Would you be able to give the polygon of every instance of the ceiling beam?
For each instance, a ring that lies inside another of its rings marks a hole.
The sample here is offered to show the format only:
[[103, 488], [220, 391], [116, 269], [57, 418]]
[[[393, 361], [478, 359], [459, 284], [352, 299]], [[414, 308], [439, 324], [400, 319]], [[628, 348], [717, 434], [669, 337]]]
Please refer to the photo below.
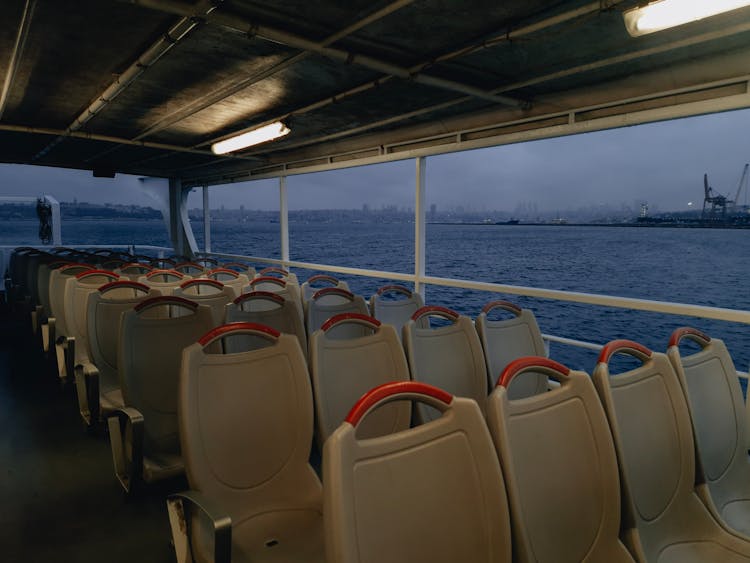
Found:
[[[112, 101], [138, 79], [141, 75], [190, 34], [199, 24], [201, 20], [191, 17], [182, 17], [174, 24], [149, 47], [142, 53], [99, 94], [95, 98], [73, 121], [64, 131], [73, 132], [80, 130]], [[55, 147], [67, 137], [63, 135], [55, 139], [31, 159], [32, 163], [44, 157]], [[196, 8], [198, 13], [209, 14], [216, 9], [216, 5], [208, 0], [203, 0]]]
[[[99, 141], [121, 145], [125, 145], [171, 151], [179, 153], [189, 153], [216, 157], [210, 150], [199, 149], [170, 144], [146, 141], [135, 141], [131, 139], [99, 134], [83, 131], [72, 131], [53, 128], [33, 127], [29, 126], [0, 123], [0, 131], [4, 131], [42, 135], [48, 135], [60, 138], [69, 138]], [[224, 159], [229, 158], [241, 160], [256, 161], [260, 159], [243, 155], [224, 155]]]
[[[409, 72], [417, 73], [430, 67], [440, 62], [445, 62], [484, 49], [496, 46], [501, 43], [519, 39], [530, 34], [586, 16], [600, 12], [603, 8], [601, 1], [596, 1], [562, 13], [516, 28], [480, 41], [471, 42], [459, 48], [417, 64], [409, 68]], [[195, 148], [212, 144], [268, 124], [305, 114], [339, 102], [354, 95], [382, 86], [392, 79], [394, 75], [387, 75], [375, 80], [367, 82], [312, 103], [275, 116], [238, 131], [195, 144]], [[466, 101], [473, 98], [464, 96], [461, 101]], [[612, 2], [608, 7], [609, 9], [616, 3]], [[452, 101], [446, 107], [454, 105]], [[437, 106], [442, 107], [444, 103]]]
[[34, 9], [36, 5], [36, 0], [26, 0], [9, 62], [2, 90], [0, 93], [0, 120], [5, 110], [18, 66], [23, 54], [26, 40], [29, 32]]
[[[421, 73], [412, 73], [408, 68], [393, 64], [376, 58], [329, 46], [322, 45], [317, 42], [274, 27], [258, 24], [242, 16], [217, 11], [204, 17], [208, 22], [230, 28], [271, 41], [314, 53], [349, 64], [354, 64], [379, 72], [440, 89], [461, 93], [498, 104], [516, 107], [528, 107], [529, 102], [503, 95], [493, 94], [482, 89], [463, 83]], [[181, 2], [173, 0], [125, 0], [131, 3], [156, 10], [179, 15], [201, 17], [195, 13], [192, 7]]]
[[[238, 82], [217, 89], [210, 93], [163, 117], [134, 137], [135, 141], [154, 134], [211, 106], [239, 92], [260, 81], [276, 74], [296, 64], [309, 57], [313, 53], [309, 51], [302, 51], [279, 62], [265, 69], [248, 76]], [[318, 45], [325, 47], [394, 12], [414, 2], [414, 0], [396, 0], [320, 41]]]
[[[499, 93], [536, 85], [619, 64], [650, 56], [656, 55], [710, 41], [718, 40], [742, 33], [750, 32], [750, 22], [737, 24], [721, 30], [703, 33], [683, 39], [644, 49], [633, 51], [620, 55], [603, 59], [590, 63], [586, 63], [499, 87], [491, 91]], [[357, 127], [323, 136], [317, 137], [286, 145], [282, 149], [293, 149], [334, 140], [360, 134], [378, 128], [392, 125], [400, 122], [454, 106], [472, 100], [468, 95], [448, 101], [394, 116]], [[264, 150], [257, 150], [244, 152], [244, 156], [250, 156], [264, 154]]]

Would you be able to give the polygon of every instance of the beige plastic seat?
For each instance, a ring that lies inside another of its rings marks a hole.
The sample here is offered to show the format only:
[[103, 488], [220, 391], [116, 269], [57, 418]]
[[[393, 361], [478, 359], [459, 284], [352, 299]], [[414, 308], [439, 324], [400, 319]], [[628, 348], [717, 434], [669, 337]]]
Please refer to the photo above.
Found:
[[[369, 316], [368, 306], [361, 296], [353, 294], [347, 290], [336, 287], [320, 289], [305, 303], [306, 323], [307, 334], [311, 335], [325, 324], [327, 320], [342, 313], [354, 313]], [[354, 338], [364, 334], [361, 327], [356, 324], [343, 324], [329, 334], [329, 338]]]
[[[697, 489], [702, 493], [709, 493], [703, 499], [729, 527], [750, 537], [750, 461], [747, 456], [745, 411], [742, 394], [735, 366], [723, 341], [712, 338], [694, 328], [682, 327], [672, 333], [667, 354], [679, 378], [687, 397], [696, 444], [701, 480], [708, 486]], [[680, 355], [680, 343], [687, 338], [702, 347], [700, 351], [686, 356]]]
[[75, 366], [83, 362], [89, 362], [88, 347], [87, 304], [89, 295], [97, 291], [99, 287], [117, 280], [119, 275], [107, 270], [92, 269], [80, 273], [67, 279], [65, 287], [65, 304], [64, 308], [65, 322], [68, 332], [66, 346], [66, 356], [70, 356], [67, 364]]
[[159, 291], [129, 279], [107, 283], [88, 295], [87, 312], [88, 356], [91, 360], [75, 367], [75, 377], [80, 413], [87, 426], [92, 427], [114, 410], [124, 407], [117, 367], [117, 356], [119, 343], [121, 315], [146, 299], [150, 299], [159, 296]]
[[[313, 429], [312, 395], [305, 360], [294, 336], [279, 333], [270, 327], [249, 323], [235, 323], [213, 330], [183, 352], [179, 401], [179, 429], [188, 480], [192, 490], [169, 498], [168, 505], [178, 563], [211, 561], [235, 563], [272, 562], [324, 563], [324, 549], [321, 484], [308, 459]], [[266, 340], [267, 347], [235, 354], [208, 353], [211, 346], [221, 339], [230, 340], [237, 335], [251, 335]]]
[[66, 358], [72, 360], [72, 355], [66, 355], [68, 341], [67, 337], [72, 335], [66, 323], [65, 305], [66, 285], [68, 280], [83, 272], [94, 269], [87, 264], [73, 263], [56, 269], [50, 272], [49, 292], [50, 314], [42, 328], [43, 347], [46, 352], [54, 350], [58, 374], [61, 379], [73, 374], [73, 364], [66, 364]]
[[[307, 338], [304, 325], [296, 305], [292, 302], [275, 293], [258, 291], [247, 293], [242, 295], [226, 306], [226, 322], [249, 322], [268, 326], [280, 332], [294, 335], [298, 339], [303, 354], [307, 359]], [[250, 335], [242, 337], [238, 336], [225, 342], [226, 352], [231, 353], [254, 349], [265, 341]]]
[[[444, 307], [428, 306], [420, 309], [414, 313], [403, 329], [403, 340], [412, 380], [430, 384], [445, 390], [453, 395], [471, 398], [477, 402], [482, 413], [485, 413], [486, 402], [488, 394], [488, 383], [484, 359], [480, 342], [471, 319]], [[416, 410], [417, 420], [424, 422], [430, 420], [440, 414], [427, 405], [419, 404]], [[435, 317], [450, 321], [449, 325], [433, 328], [419, 326], [420, 321], [428, 320]]]
[[164, 295], [168, 295], [172, 293], [185, 281], [191, 279], [190, 277], [174, 270], [162, 269], [155, 269], [144, 275], [138, 278], [137, 281], [159, 290]]
[[393, 325], [400, 339], [402, 335], [403, 327], [415, 312], [424, 306], [423, 298], [419, 293], [415, 293], [403, 286], [394, 284], [380, 287], [370, 299], [370, 309], [372, 316], [384, 323]]
[[[510, 362], [520, 357], [531, 356], [546, 356], [545, 345], [535, 317], [531, 310], [521, 308], [513, 303], [501, 300], [488, 303], [474, 322], [483, 350], [491, 387], [495, 384], [496, 380]], [[513, 379], [513, 385], [507, 391], [511, 400], [546, 392], [548, 383], [545, 375], [526, 371], [522, 376]], [[511, 314], [511, 318], [495, 320], [488, 317], [495, 310], [505, 311]]]
[[301, 295], [303, 303], [307, 301], [320, 289], [327, 287], [337, 287], [349, 291], [349, 287], [347, 283], [333, 276], [324, 274], [318, 274], [310, 277], [301, 285]]
[[[348, 313], [334, 316], [319, 330], [310, 336], [310, 368], [315, 398], [316, 420], [316, 439], [321, 447], [330, 434], [339, 426], [354, 403], [366, 392], [378, 385], [393, 381], [409, 381], [409, 372], [402, 346], [392, 326], [382, 324], [374, 318], [361, 314]], [[380, 436], [409, 428], [411, 411], [409, 403], [402, 402], [383, 408], [360, 428], [361, 437]], [[366, 334], [357, 338], [335, 339], [328, 334], [337, 326], [355, 325]]]
[[255, 268], [245, 263], [239, 262], [233, 261], [235, 262], [225, 262], [221, 264], [220, 268], [225, 269], [229, 269], [238, 272], [238, 273], [246, 275], [249, 280], [253, 279], [257, 274]]
[[243, 293], [258, 291], [264, 291], [278, 294], [294, 303], [301, 318], [304, 320], [305, 316], [298, 286], [288, 283], [283, 279], [279, 277], [269, 276], [259, 276], [250, 280], [248, 286], [243, 289]]
[[256, 274], [260, 277], [278, 277], [290, 284], [296, 286], [299, 290], [299, 284], [297, 275], [283, 268], [271, 266], [262, 269]]
[[188, 276], [196, 278], [201, 277], [205, 274], [206, 270], [204, 266], [195, 262], [182, 262], [175, 265], [172, 269]]
[[147, 264], [141, 263], [129, 263], [123, 265], [114, 272], [118, 273], [122, 277], [129, 279], [132, 281], [137, 281], [142, 277], [153, 271], [153, 267]]
[[226, 305], [232, 302], [235, 297], [234, 291], [231, 287], [227, 287], [221, 282], [208, 278], [198, 278], [185, 281], [178, 288], [173, 291], [173, 295], [191, 300], [199, 304], [207, 306], [211, 308], [214, 319], [214, 326], [218, 326], [224, 324]]
[[224, 284], [224, 286], [232, 288], [235, 298], [240, 296], [242, 294], [242, 290], [248, 285], [250, 280], [247, 275], [228, 268], [214, 268], [206, 273], [205, 277], [218, 281]]
[[[602, 562], [613, 563], [635, 561], [619, 538], [621, 511], [618, 465], [613, 442], [605, 414], [589, 376], [582, 371], [570, 371], [567, 367], [546, 358], [533, 356], [513, 360], [504, 370], [488, 401], [487, 420], [501, 463], [511, 510], [515, 561], [548, 563]], [[549, 377], [561, 384], [550, 392], [516, 400], [509, 393], [514, 379], [530, 374], [536, 377]]]
[[[715, 518], [703, 502], [695, 488], [695, 450], [688, 406], [677, 375], [666, 355], [653, 352], [638, 343], [626, 340], [617, 340], [605, 345], [592, 376], [610, 424], [620, 465], [625, 525], [638, 531], [630, 538], [624, 538], [629, 549], [639, 560], [662, 563], [723, 562], [750, 562], [750, 541], [726, 527]], [[610, 377], [609, 363], [612, 356], [619, 353], [634, 357], [642, 365]]]
[[117, 367], [125, 407], [115, 411], [108, 421], [115, 473], [127, 493], [142, 480], [148, 483], [181, 474], [183, 467], [179, 444], [177, 420], [177, 396], [182, 350], [195, 342], [213, 327], [213, 316], [210, 308], [176, 296], [163, 296], [143, 301], [122, 315]]
[[[324, 510], [327, 563], [502, 563], [511, 561], [511, 533], [503, 475], [482, 415], [474, 401], [450, 395], [442, 390], [417, 382], [388, 383], [372, 390], [361, 399], [327, 441], [323, 453]], [[389, 435], [367, 439], [359, 437], [359, 427], [384, 408], [410, 400], [424, 402], [442, 414], [430, 423]]]

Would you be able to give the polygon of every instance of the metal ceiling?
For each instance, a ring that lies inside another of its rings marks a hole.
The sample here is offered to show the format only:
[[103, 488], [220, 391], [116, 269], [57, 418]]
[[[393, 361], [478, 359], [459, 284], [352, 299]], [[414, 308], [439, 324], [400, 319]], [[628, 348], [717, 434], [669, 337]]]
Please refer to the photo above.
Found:
[[[632, 39], [623, 26], [622, 12], [635, 1], [447, 0], [348, 1], [158, 0], [76, 0], [2, 0], [0, 24], [0, 161], [178, 178], [186, 185], [212, 184], [498, 144], [517, 140], [749, 106], [750, 8], [654, 34]], [[213, 156], [210, 143], [282, 118], [293, 131], [286, 137], [230, 155]]]

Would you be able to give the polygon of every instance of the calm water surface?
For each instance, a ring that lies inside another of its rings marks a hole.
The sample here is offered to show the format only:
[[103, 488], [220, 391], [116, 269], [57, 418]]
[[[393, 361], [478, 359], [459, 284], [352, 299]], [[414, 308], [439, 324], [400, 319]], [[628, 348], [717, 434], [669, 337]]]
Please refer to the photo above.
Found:
[[[746, 257], [750, 255], [750, 230], [548, 226], [462, 225], [427, 225], [427, 275], [688, 303], [750, 310], [750, 269]], [[633, 338], [656, 350], [663, 351], [671, 333], [677, 326], [692, 325], [726, 341], [739, 369], [747, 370], [750, 357], [747, 326], [731, 323], [545, 300], [433, 286], [427, 288], [427, 303], [446, 305], [474, 318], [490, 299], [507, 298], [533, 310], [544, 332], [601, 343], [617, 338]], [[414, 225], [406, 223], [290, 223], [290, 252], [293, 260], [385, 270], [406, 273], [413, 271]], [[168, 245], [166, 231], [162, 221], [67, 221], [63, 226], [63, 239], [66, 244]], [[213, 251], [279, 258], [279, 226], [276, 222], [212, 222]], [[36, 225], [33, 221], [0, 224], [0, 244], [37, 244]], [[594, 352], [553, 344], [551, 356], [575, 368], [592, 370], [597, 359]], [[343, 276], [354, 291], [368, 297], [386, 281], [351, 276]], [[300, 270], [296, 272], [302, 281], [315, 272]], [[195, 224], [195, 235], [202, 246], [200, 226]]]

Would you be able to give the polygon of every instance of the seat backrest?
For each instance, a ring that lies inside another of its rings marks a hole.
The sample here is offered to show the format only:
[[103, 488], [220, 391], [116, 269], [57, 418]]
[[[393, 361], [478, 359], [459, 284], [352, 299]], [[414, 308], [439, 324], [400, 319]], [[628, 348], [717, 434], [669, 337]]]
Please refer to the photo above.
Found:
[[327, 287], [337, 287], [349, 291], [349, 287], [347, 283], [333, 276], [324, 274], [318, 274], [310, 277], [301, 285], [301, 295], [303, 303], [307, 301], [320, 289]]
[[67, 279], [65, 289], [65, 304], [64, 308], [65, 322], [68, 332], [67, 336], [74, 337], [76, 341], [74, 362], [78, 363], [88, 358], [88, 343], [87, 306], [88, 296], [103, 285], [117, 280], [118, 276], [111, 271], [94, 269], [82, 272]]
[[[118, 371], [125, 405], [134, 407], [141, 412], [144, 418], [144, 456], [161, 452], [175, 454], [179, 452], [177, 417], [177, 391], [182, 350], [197, 341], [213, 327], [213, 316], [209, 307], [199, 305], [186, 299], [170, 296], [164, 296], [146, 300], [121, 316], [120, 344], [118, 348]], [[176, 309], [181, 310], [179, 316], [164, 317], [153, 313], [157, 308]]]
[[[750, 498], [750, 463], [747, 455], [745, 409], [737, 372], [723, 340], [713, 339], [695, 328], [683, 327], [674, 331], [670, 339], [667, 354], [682, 384], [688, 400], [702, 480], [707, 484], [711, 498], [720, 515], [732, 527], [736, 527], [732, 513], [734, 509], [730, 504], [736, 501], [748, 502]], [[700, 351], [684, 356], [680, 352], [680, 345], [685, 339], [700, 345]], [[750, 522], [746, 522], [742, 531], [747, 534], [750, 529]]]
[[58, 268], [50, 272], [49, 294], [50, 308], [50, 315], [56, 319], [56, 334], [66, 336], [71, 335], [66, 325], [65, 310], [66, 282], [72, 277], [82, 272], [94, 269], [90, 266], [85, 264], [72, 263]]
[[[481, 345], [471, 319], [444, 307], [426, 306], [414, 313], [403, 329], [404, 346], [409, 365], [412, 380], [430, 384], [445, 390], [453, 395], [471, 398], [476, 401], [484, 414], [488, 392], [488, 380]], [[419, 420], [424, 422], [440, 415], [426, 404], [418, 404], [416, 412]], [[449, 321], [448, 325], [435, 328], [428, 327], [423, 328], [418, 325], [419, 321], [436, 317]]]
[[[498, 377], [512, 360], [526, 356], [546, 356], [544, 342], [534, 314], [531, 310], [523, 309], [508, 301], [494, 301], [485, 305], [476, 320], [475, 325], [483, 350], [491, 387], [495, 384]], [[521, 377], [513, 378], [513, 384], [507, 391], [511, 400], [545, 392], [547, 388], [547, 376], [526, 371]], [[511, 318], [496, 320], [488, 318], [494, 310], [502, 310], [512, 314]]]
[[[336, 287], [331, 287], [317, 290], [306, 304], [306, 327], [308, 335], [312, 335], [317, 330], [329, 319], [337, 315], [345, 313], [355, 313], [367, 316], [369, 312], [366, 303], [361, 296], [353, 294], [347, 290]], [[328, 338], [355, 338], [364, 334], [362, 326], [355, 323], [342, 323], [329, 333]]]
[[168, 295], [172, 293], [178, 288], [181, 283], [190, 279], [190, 277], [174, 270], [162, 269], [155, 269], [137, 279], [140, 282], [157, 289], [164, 295]]
[[221, 269], [229, 269], [238, 272], [238, 273], [246, 275], [249, 280], [256, 277], [256, 271], [254, 267], [242, 262], [225, 262], [221, 264]]
[[176, 296], [186, 298], [199, 304], [207, 306], [211, 308], [214, 318], [214, 326], [218, 326], [224, 324], [226, 305], [234, 300], [234, 291], [231, 287], [226, 287], [223, 283], [209, 278], [194, 278], [181, 283], [179, 287], [174, 290], [172, 294]]
[[100, 377], [100, 391], [103, 393], [120, 386], [117, 370], [117, 356], [120, 333], [120, 321], [123, 313], [130, 310], [142, 301], [159, 296], [159, 291], [137, 282], [126, 280], [103, 285], [96, 291], [89, 294], [87, 302], [87, 325], [89, 357], [99, 371]]
[[288, 284], [294, 285], [299, 290], [299, 284], [297, 275], [283, 268], [272, 266], [261, 269], [258, 273], [258, 277], [277, 277], [284, 280]]
[[[610, 424], [619, 461], [626, 523], [632, 522], [637, 529], [645, 559], [655, 562], [664, 547], [688, 538], [694, 539], [705, 534], [701, 522], [712, 519], [694, 491], [695, 475], [695, 458], [693, 437], [687, 402], [676, 374], [666, 355], [654, 352], [635, 342], [627, 340], [616, 340], [603, 347], [593, 375], [593, 379]], [[642, 365], [610, 377], [609, 363], [612, 356], [619, 353], [633, 357]]]
[[420, 294], [416, 293], [401, 285], [386, 285], [379, 288], [375, 294], [370, 298], [370, 310], [372, 315], [383, 323], [393, 325], [400, 339], [403, 327], [415, 312], [424, 306], [423, 298]]
[[[487, 421], [500, 458], [511, 510], [514, 550], [519, 561], [634, 561], [620, 540], [620, 494], [617, 459], [607, 419], [589, 376], [582, 371], [572, 371], [558, 363], [543, 357], [524, 357], [513, 361], [505, 368], [488, 400]], [[525, 374], [550, 378], [560, 383], [557, 389], [515, 401], [509, 392], [514, 379]]]
[[206, 270], [204, 266], [195, 262], [180, 262], [173, 267], [173, 269], [179, 272], [192, 277], [201, 277], [205, 274]]
[[[304, 356], [307, 358], [307, 338], [303, 322], [299, 315], [299, 311], [294, 303], [275, 293], [257, 291], [244, 294], [237, 298], [231, 303], [226, 305], [226, 322], [249, 322], [268, 326], [282, 333], [292, 334], [297, 337]], [[251, 334], [243, 337], [238, 336], [225, 342], [226, 352], [231, 353], [254, 349], [263, 342]]]
[[298, 310], [300, 317], [304, 319], [303, 305], [301, 300], [298, 286], [288, 283], [280, 277], [268, 276], [260, 275], [250, 280], [249, 285], [243, 289], [243, 293], [258, 291], [264, 291], [278, 294], [294, 303]]
[[[218, 503], [234, 522], [243, 522], [252, 515], [305, 507], [320, 508], [322, 491], [319, 479], [308, 462], [313, 430], [313, 414], [312, 395], [306, 363], [294, 336], [279, 333], [272, 328], [251, 323], [234, 323], [212, 330], [183, 351], [179, 399], [180, 440], [190, 486]], [[211, 344], [219, 340], [248, 334], [267, 340], [267, 346], [256, 350], [227, 354], [207, 353]]]
[[153, 267], [147, 264], [141, 263], [129, 263], [123, 265], [115, 271], [121, 276], [129, 279], [132, 281], [138, 281], [138, 279], [152, 271]]
[[249, 283], [249, 279], [246, 274], [237, 272], [237, 271], [225, 268], [214, 268], [206, 273], [205, 277], [218, 281], [224, 284], [225, 287], [229, 287], [233, 290], [235, 298], [240, 296], [244, 287], [246, 287]]
[[[511, 532], [503, 476], [484, 420], [474, 400], [452, 396], [444, 391], [421, 383], [406, 382], [381, 385], [363, 396], [325, 444], [323, 455], [326, 554], [328, 563], [446, 563], [450, 562], [499, 563], [511, 561]], [[391, 401], [422, 400], [443, 415], [429, 423], [394, 434], [362, 440], [357, 428]]]
[[51, 316], [50, 291], [50, 280], [52, 271], [71, 263], [63, 260], [56, 260], [51, 262], [44, 262], [39, 265], [38, 280], [39, 303], [42, 307], [45, 315]]
[[[315, 398], [317, 440], [320, 445], [340, 425], [350, 408], [366, 391], [385, 382], [409, 380], [408, 368], [402, 347], [392, 326], [382, 324], [374, 318], [365, 315], [348, 313], [335, 316], [310, 336], [310, 368]], [[382, 435], [408, 428], [410, 423], [410, 406], [407, 402], [384, 407], [361, 427], [362, 437]], [[345, 339], [330, 338], [329, 333], [339, 325], [357, 324], [366, 334], [357, 338]]]

